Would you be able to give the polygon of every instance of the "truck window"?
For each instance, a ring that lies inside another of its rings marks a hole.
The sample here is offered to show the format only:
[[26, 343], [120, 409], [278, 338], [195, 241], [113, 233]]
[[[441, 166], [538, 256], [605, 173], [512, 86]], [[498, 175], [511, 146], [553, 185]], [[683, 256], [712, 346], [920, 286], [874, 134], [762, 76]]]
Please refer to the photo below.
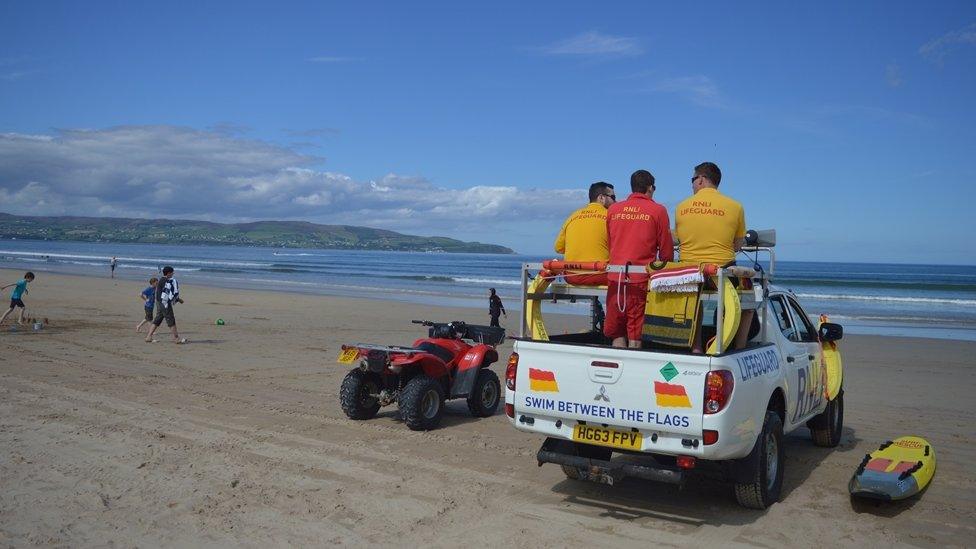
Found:
[[799, 338], [794, 341], [809, 342], [818, 342], [817, 332], [814, 328], [808, 317], [796, 301], [791, 298], [788, 300], [790, 308], [792, 312], [796, 328], [796, 333]]
[[786, 304], [781, 296], [774, 296], [770, 298], [770, 303], [779, 328], [783, 335], [789, 339], [795, 341], [796, 333], [791, 320]]

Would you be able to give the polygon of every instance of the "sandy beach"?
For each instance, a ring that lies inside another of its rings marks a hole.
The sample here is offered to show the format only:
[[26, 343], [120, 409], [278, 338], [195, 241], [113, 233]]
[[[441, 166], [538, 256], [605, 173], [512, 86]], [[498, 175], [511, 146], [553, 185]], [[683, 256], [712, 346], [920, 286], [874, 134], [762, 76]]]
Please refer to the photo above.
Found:
[[[416, 546], [686, 546], [721, 545], [800, 546], [972, 546], [976, 531], [976, 431], [971, 404], [976, 388], [976, 343], [851, 335], [841, 341], [846, 371], [846, 422], [842, 444], [833, 450], [814, 447], [805, 428], [788, 436], [783, 501], [763, 513], [739, 508], [727, 485], [696, 477], [680, 488], [631, 479], [615, 487], [568, 481], [557, 466], [537, 467], [534, 457], [542, 439], [514, 430], [502, 412], [488, 419], [472, 419], [463, 401], [450, 402], [441, 430], [412, 433], [398, 420], [395, 407], [385, 408], [376, 419], [360, 422], [345, 419], [336, 396], [346, 368], [335, 363], [340, 344], [359, 342], [407, 344], [423, 333], [408, 321], [419, 318], [487, 323], [486, 310], [448, 309], [371, 300], [183, 286], [184, 305], [177, 309], [178, 324], [189, 345], [170, 345], [164, 324], [156, 344], [147, 344], [133, 330], [141, 315], [139, 282], [39, 273], [25, 300], [35, 315], [51, 321], [42, 331], [9, 331], [10, 319], [0, 330], [0, 542], [6, 546], [282, 546], [365, 545]], [[851, 505], [846, 484], [863, 455], [885, 440], [908, 433], [927, 437], [938, 453], [938, 470], [930, 488], [919, 498], [889, 505]], [[501, 375], [512, 343], [504, 343], [494, 370]], [[13, 282], [24, 273], [0, 270], [0, 281]], [[517, 328], [516, 312], [506, 320], [513, 333]]]

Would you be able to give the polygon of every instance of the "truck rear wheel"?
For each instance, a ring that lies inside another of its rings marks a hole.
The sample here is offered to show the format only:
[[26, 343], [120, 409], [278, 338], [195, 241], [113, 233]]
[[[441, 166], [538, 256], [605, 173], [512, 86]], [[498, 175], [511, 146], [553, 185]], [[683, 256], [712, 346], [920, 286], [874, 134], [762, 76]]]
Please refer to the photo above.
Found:
[[444, 402], [444, 392], [440, 382], [425, 375], [420, 374], [411, 379], [401, 391], [399, 401], [399, 408], [401, 416], [409, 429], [417, 431], [422, 430], [432, 430], [439, 426], [443, 414]]
[[839, 443], [841, 439], [843, 426], [844, 404], [843, 400], [844, 394], [843, 388], [834, 399], [829, 401], [825, 410], [820, 414], [811, 419], [807, 424], [811, 431], [812, 438], [815, 445], [822, 447], [836, 447]]
[[762, 431], [756, 443], [758, 447], [758, 465], [751, 483], [736, 483], [734, 487], [735, 495], [739, 504], [745, 507], [753, 509], [765, 509], [779, 500], [782, 486], [784, 453], [782, 444], [783, 434], [783, 426], [782, 421], [776, 412], [769, 410], [766, 415]]
[[343, 380], [340, 390], [340, 403], [342, 409], [349, 419], [362, 420], [374, 418], [380, 407], [379, 400], [375, 397], [380, 391], [380, 381], [375, 374], [357, 368], [350, 371]]
[[471, 414], [475, 417], [489, 417], [493, 415], [497, 409], [500, 399], [500, 383], [496, 374], [492, 371], [482, 367], [478, 373], [470, 393], [467, 399], [467, 404]]

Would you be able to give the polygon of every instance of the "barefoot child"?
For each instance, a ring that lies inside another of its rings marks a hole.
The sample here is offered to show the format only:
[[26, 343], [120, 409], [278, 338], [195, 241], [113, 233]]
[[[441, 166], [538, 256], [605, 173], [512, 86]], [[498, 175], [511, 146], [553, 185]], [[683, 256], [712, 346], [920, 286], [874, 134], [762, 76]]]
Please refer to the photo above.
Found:
[[158, 281], [156, 277], [149, 278], [149, 286], [141, 292], [140, 297], [144, 302], [144, 311], [145, 315], [144, 319], [137, 325], [136, 330], [137, 333], [141, 331], [142, 326], [153, 321], [153, 313], [155, 301], [155, 287]]
[[27, 285], [34, 280], [35, 276], [33, 272], [26, 272], [23, 279], [17, 282], [0, 287], [0, 292], [9, 287], [15, 287], [11, 295], [10, 306], [8, 310], [0, 318], [0, 325], [17, 307], [21, 308], [19, 323], [23, 324], [25, 320], [25, 305], [22, 299], [23, 295], [28, 294]]

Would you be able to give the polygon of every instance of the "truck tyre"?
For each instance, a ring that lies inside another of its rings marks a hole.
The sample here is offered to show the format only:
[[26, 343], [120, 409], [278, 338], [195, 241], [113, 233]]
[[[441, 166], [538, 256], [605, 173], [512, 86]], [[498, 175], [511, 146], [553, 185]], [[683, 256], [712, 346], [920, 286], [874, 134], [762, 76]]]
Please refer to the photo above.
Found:
[[357, 368], [350, 371], [343, 380], [340, 390], [340, 406], [348, 418], [356, 420], [363, 420], [373, 418], [379, 410], [380, 406], [378, 399], [374, 396], [380, 392], [380, 382], [375, 374]]
[[399, 404], [399, 410], [402, 418], [409, 429], [419, 431], [435, 429], [439, 424], [443, 415], [444, 401], [444, 391], [439, 381], [422, 374], [416, 376], [409, 381], [400, 393]]
[[837, 446], [841, 439], [843, 426], [844, 406], [843, 398], [845, 392], [841, 389], [836, 398], [828, 402], [826, 409], [820, 414], [811, 419], [807, 424], [811, 431], [813, 441], [816, 446], [833, 448]]
[[784, 458], [783, 443], [783, 423], [776, 411], [767, 410], [762, 431], [756, 443], [758, 447], [758, 465], [752, 482], [746, 483], [736, 483], [734, 487], [735, 495], [739, 504], [745, 507], [753, 509], [765, 509], [779, 500], [782, 486]]
[[[575, 445], [575, 454], [580, 457], [609, 461], [613, 451], [609, 448], [599, 447], [581, 443], [569, 443]], [[567, 478], [574, 480], [581, 480], [582, 476], [579, 468], [567, 465], [560, 465]]]
[[492, 371], [482, 367], [478, 373], [470, 393], [467, 399], [467, 404], [471, 414], [475, 417], [488, 417], [493, 415], [497, 409], [500, 399], [500, 383], [496, 374]]

